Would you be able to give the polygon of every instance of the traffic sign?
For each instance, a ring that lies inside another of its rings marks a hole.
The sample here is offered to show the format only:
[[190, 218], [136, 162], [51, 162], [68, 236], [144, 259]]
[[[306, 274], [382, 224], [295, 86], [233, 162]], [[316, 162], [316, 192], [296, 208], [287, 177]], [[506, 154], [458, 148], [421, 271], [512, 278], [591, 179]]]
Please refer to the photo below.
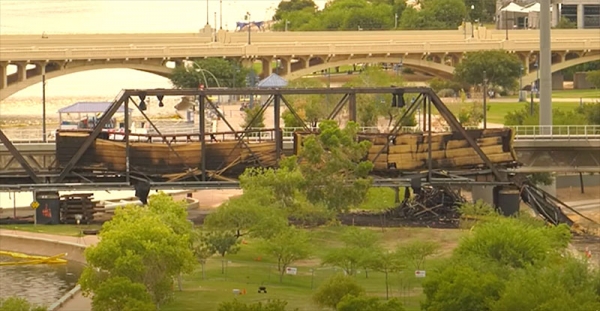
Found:
[[30, 205], [30, 206], [32, 209], [36, 209], [40, 206], [39, 202], [35, 201], [33, 201]]

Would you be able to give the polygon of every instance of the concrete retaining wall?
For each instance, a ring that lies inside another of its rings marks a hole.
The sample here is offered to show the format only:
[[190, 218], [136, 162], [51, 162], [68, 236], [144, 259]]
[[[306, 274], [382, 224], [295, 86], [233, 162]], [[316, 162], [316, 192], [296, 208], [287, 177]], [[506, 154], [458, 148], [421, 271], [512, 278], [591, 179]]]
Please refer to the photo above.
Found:
[[80, 244], [67, 242], [63, 242], [42, 238], [21, 236], [12, 234], [0, 233], [0, 248], [3, 250], [23, 253], [31, 255], [48, 256], [54, 256], [63, 253], [68, 253], [64, 258], [70, 261], [74, 261], [82, 264], [86, 263], [84, 254], [85, 246]]

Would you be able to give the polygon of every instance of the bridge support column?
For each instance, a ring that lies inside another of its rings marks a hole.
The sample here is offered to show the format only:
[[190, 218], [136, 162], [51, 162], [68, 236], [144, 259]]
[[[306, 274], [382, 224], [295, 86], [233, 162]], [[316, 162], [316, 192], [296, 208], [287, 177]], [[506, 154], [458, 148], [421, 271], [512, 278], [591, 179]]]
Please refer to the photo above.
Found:
[[46, 64], [47, 63], [43, 62], [41, 63], [36, 63], [35, 74], [38, 75], [44, 75], [46, 72], [45, 68]]
[[583, 29], [584, 27], [584, 5], [582, 4], [578, 4], [577, 7], [577, 28], [579, 29]]
[[0, 89], [3, 89], [7, 87], [8, 86], [7, 77], [7, 69], [8, 63], [4, 62], [0, 63]]
[[27, 77], [27, 72], [26, 74], [27, 68], [27, 63], [17, 63], [17, 81], [20, 82], [25, 81]]
[[492, 186], [472, 186], [472, 195], [473, 203], [474, 203], [480, 200], [487, 204], [491, 205], [489, 206], [494, 206], [494, 187]]
[[290, 73], [291, 73], [291, 58], [280, 58], [282, 70], [280, 71], [280, 75], [286, 75]]
[[272, 59], [270, 58], [263, 58], [262, 60], [261, 58], [262, 64], [262, 72], [261, 74], [263, 78], [267, 77], [271, 74], [273, 70], [272, 65]]

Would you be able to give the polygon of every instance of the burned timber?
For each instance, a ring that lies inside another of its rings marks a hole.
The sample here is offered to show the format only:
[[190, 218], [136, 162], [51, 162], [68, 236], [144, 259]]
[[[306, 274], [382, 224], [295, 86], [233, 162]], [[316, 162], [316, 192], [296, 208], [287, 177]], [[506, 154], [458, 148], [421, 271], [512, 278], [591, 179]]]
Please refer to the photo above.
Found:
[[[492, 129], [465, 130], [431, 88], [411, 87], [407, 88], [390, 87], [382, 88], [254, 89], [170, 89], [123, 90], [101, 117], [93, 129], [57, 131], [56, 162], [49, 170], [35, 169], [0, 129], [0, 140], [21, 166], [21, 171], [0, 172], [0, 191], [44, 191], [133, 188], [141, 184], [153, 189], [197, 189], [238, 187], [236, 177], [248, 167], [275, 167], [284, 154], [281, 120], [282, 109], [288, 109], [304, 128], [293, 135], [294, 154], [299, 152], [304, 136], [316, 133], [315, 129], [307, 126], [285, 97], [289, 95], [332, 94], [341, 97], [326, 119], [335, 119], [342, 110], [346, 110], [349, 121], [357, 121], [357, 94], [372, 94], [391, 95], [392, 107], [405, 107], [403, 115], [395, 121], [393, 128], [385, 133], [360, 133], [359, 139], [372, 141], [372, 146], [366, 158], [375, 164], [374, 174], [387, 177], [374, 182], [379, 186], [420, 188], [427, 185], [485, 185], [505, 187], [515, 190], [537, 211], [553, 223], [570, 222], [560, 209], [562, 202], [548, 199], [522, 180], [510, 177], [506, 169], [518, 165], [512, 144], [513, 138], [510, 129]], [[146, 98], [155, 97], [161, 102], [167, 96], [194, 96], [198, 101], [198, 134], [163, 135], [146, 113]], [[273, 128], [257, 130], [249, 127], [237, 132], [209, 98], [220, 95], [258, 95], [268, 97], [260, 107], [262, 113], [272, 104], [274, 112]], [[155, 131], [155, 136], [132, 133], [127, 125], [121, 135], [107, 133], [102, 129], [122, 106], [125, 113], [125, 124], [130, 124], [130, 108], [136, 108]], [[216, 133], [207, 132], [204, 115], [209, 108], [215, 111], [230, 130]], [[413, 116], [420, 110], [423, 114], [422, 133], [404, 133], [402, 125], [405, 118]], [[434, 108], [450, 128], [442, 133], [433, 133], [432, 122]]]

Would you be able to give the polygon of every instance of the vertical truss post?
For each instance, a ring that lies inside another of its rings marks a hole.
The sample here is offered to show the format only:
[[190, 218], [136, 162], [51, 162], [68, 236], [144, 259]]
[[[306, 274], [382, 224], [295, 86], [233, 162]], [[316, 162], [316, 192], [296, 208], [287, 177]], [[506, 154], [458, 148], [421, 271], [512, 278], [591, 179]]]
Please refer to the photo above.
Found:
[[426, 131], [427, 127], [426, 120], [427, 122], [427, 104], [426, 100], [423, 101], [422, 112], [422, 126], [421, 128], [423, 133]]
[[129, 124], [130, 124], [129, 102], [129, 98], [126, 98], [124, 102], [124, 117], [125, 129], [124, 131], [126, 147], [125, 150], [126, 172], [126, 182], [130, 184], [130, 128]]
[[280, 112], [281, 104], [281, 94], [274, 94], [274, 126], [275, 130], [276, 152], [276, 162], [278, 166], [281, 157], [282, 147], [283, 142], [282, 137], [282, 132], [280, 124], [281, 110]]
[[40, 179], [36, 173], [23, 156], [16, 148], [2, 130], [0, 128], [0, 140], [6, 147], [11, 154], [21, 165], [26, 172], [35, 183], [41, 183]]
[[427, 105], [427, 113], [428, 121], [427, 119], [428, 127], [428, 178], [428, 182], [431, 182], [432, 178], [432, 110], [431, 99], [428, 100], [428, 96], [424, 96], [424, 105]]
[[202, 181], [206, 181], [206, 133], [205, 114], [206, 98], [204, 94], [200, 94], [199, 97], [199, 137], [201, 145], [201, 165]]
[[349, 94], [349, 117], [349, 121], [357, 122], [357, 114], [356, 97], [356, 93], [354, 92]]

